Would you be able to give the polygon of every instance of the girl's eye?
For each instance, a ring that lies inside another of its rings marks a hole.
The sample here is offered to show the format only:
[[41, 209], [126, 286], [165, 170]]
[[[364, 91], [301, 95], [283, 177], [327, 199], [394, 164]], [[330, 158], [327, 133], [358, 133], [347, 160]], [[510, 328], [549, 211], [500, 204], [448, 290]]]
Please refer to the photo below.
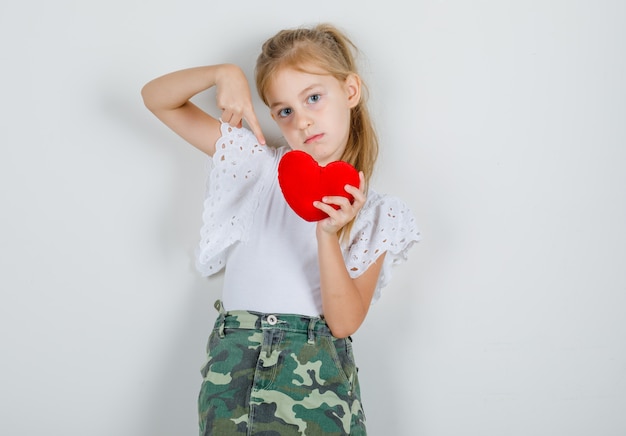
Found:
[[321, 97], [320, 94], [315, 94], [310, 96], [309, 96], [307, 101], [309, 102], [307, 103], [315, 103], [320, 100]]
[[278, 113], [278, 117], [283, 118], [287, 117], [288, 116], [292, 113], [292, 110], [289, 108], [283, 108], [285, 109], [281, 109]]

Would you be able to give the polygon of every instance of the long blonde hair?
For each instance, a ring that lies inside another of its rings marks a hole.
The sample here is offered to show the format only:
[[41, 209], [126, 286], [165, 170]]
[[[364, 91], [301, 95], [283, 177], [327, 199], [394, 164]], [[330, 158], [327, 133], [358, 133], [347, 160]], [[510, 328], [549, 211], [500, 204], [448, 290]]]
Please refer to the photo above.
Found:
[[[277, 71], [286, 67], [304, 71], [306, 67], [312, 65], [325, 71], [343, 83], [352, 74], [359, 75], [356, 60], [357, 48], [347, 36], [334, 26], [324, 23], [308, 28], [298, 28], [282, 30], [265, 42], [257, 59], [255, 71], [256, 86], [260, 97], [264, 103], [268, 104], [266, 94], [272, 78]], [[378, 154], [378, 138], [367, 105], [367, 86], [362, 82], [361, 98], [357, 105], [351, 109], [351, 122], [347, 144], [341, 159], [364, 173], [365, 189], [369, 186]], [[349, 234], [353, 222], [341, 230], [342, 235]]]

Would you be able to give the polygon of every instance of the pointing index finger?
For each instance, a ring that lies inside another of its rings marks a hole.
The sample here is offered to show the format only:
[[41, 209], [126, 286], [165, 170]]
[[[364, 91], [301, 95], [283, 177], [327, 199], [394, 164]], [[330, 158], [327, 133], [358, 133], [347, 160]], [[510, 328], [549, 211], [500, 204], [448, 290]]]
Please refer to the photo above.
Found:
[[250, 113], [245, 115], [244, 119], [245, 118], [251, 130], [255, 136], [258, 140], [260, 144], [265, 145], [266, 141], [259, 123], [253, 110]]

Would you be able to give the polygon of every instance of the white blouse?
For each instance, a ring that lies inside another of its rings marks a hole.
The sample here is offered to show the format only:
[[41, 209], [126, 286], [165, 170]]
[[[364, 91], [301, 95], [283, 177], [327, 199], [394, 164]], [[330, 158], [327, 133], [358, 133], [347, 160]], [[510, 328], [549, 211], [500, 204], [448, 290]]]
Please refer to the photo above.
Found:
[[[240, 129], [222, 123], [222, 136], [216, 143], [204, 206], [201, 238], [197, 251], [196, 265], [201, 274], [208, 276], [224, 269], [225, 275], [222, 299], [226, 310], [247, 310], [265, 313], [287, 313], [317, 316], [322, 314], [319, 267], [317, 258], [316, 223], [307, 222], [294, 213], [284, 199], [278, 183], [277, 170], [280, 158], [291, 149], [287, 147], [274, 148], [259, 144], [250, 130], [244, 128]], [[409, 248], [421, 238], [413, 215], [406, 205], [397, 198], [379, 194], [369, 189], [366, 203], [355, 220], [350, 236], [342, 248], [345, 263], [350, 276], [356, 279], [383, 253], [387, 251], [372, 302], [380, 298], [382, 288], [390, 282], [392, 266], [406, 260]]]

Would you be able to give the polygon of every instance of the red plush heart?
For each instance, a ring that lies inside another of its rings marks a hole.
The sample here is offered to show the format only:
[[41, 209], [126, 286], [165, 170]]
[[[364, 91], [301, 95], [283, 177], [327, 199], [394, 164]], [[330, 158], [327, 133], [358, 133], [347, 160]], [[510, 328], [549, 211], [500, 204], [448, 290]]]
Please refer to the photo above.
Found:
[[[326, 213], [313, 206], [313, 201], [320, 201], [325, 196], [342, 196], [347, 198], [352, 202], [354, 197], [345, 191], [346, 184], [358, 187], [360, 183], [358, 171], [351, 165], [342, 161], [332, 162], [324, 167], [320, 166], [310, 155], [305, 152], [297, 150], [288, 151], [282, 158], [278, 167], [278, 178], [280, 186], [286, 201], [293, 210], [301, 217], [307, 221], [318, 221], [327, 217]], [[337, 209], [337, 205], [331, 205]]]

